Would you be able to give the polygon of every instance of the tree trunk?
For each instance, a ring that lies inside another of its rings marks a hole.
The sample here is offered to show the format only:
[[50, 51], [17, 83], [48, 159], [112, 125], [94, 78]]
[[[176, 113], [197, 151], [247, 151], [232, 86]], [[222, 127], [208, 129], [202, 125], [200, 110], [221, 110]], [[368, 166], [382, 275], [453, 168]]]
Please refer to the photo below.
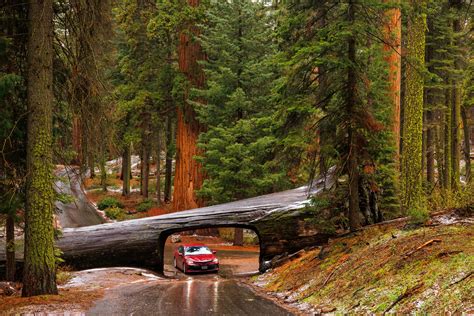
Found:
[[100, 155], [100, 179], [101, 181], [100, 182], [103, 192], [107, 192], [107, 177], [106, 162], [106, 158], [105, 149], [103, 148], [104, 144], [101, 144]]
[[157, 143], [156, 164], [156, 193], [158, 205], [160, 205], [162, 200], [161, 199], [161, 161], [162, 143], [161, 134], [162, 136], [161, 127], [158, 127], [157, 132]]
[[436, 165], [438, 176], [439, 187], [445, 188], [444, 179], [444, 172], [445, 174], [444, 165], [444, 137], [443, 139], [444, 131], [443, 125], [444, 123], [444, 114], [441, 110], [438, 119], [438, 123], [435, 129], [435, 136], [436, 152], [436, 156], [435, 154], [437, 164]]
[[406, 80], [405, 103], [403, 125], [403, 137], [401, 186], [402, 204], [405, 210], [409, 212], [425, 212], [426, 208], [423, 196], [422, 183], [422, 170], [421, 166], [422, 158], [422, 148], [423, 98], [424, 80], [422, 72], [425, 56], [425, 40], [426, 16], [421, 12], [424, 5], [424, 1], [412, 0], [410, 2], [415, 12], [408, 18], [407, 39], [407, 55], [413, 62], [406, 64]]
[[433, 114], [431, 110], [428, 110], [426, 115], [427, 119], [426, 144], [426, 160], [427, 180], [429, 184], [434, 185], [435, 181], [434, 174], [434, 164], [435, 158], [434, 160], [435, 155], [434, 154], [435, 148], [433, 120]]
[[[455, 190], [459, 187], [460, 175], [461, 144], [461, 113], [462, 91], [462, 85], [463, 77], [453, 77], [452, 106], [452, 147], [451, 151], [452, 155], [452, 185]], [[457, 34], [462, 31], [460, 15], [460, 11], [458, 11], [453, 22], [453, 29], [456, 35]], [[457, 73], [461, 71], [461, 64], [460, 57], [455, 56], [454, 65]], [[458, 9], [461, 7], [461, 0], [450, 0], [451, 6]], [[460, 45], [459, 40], [456, 40], [454, 45]]]
[[143, 169], [143, 191], [142, 193], [145, 199], [149, 197], [149, 182], [150, 160], [149, 149], [146, 143], [143, 147], [143, 160], [144, 164]]
[[[392, 8], [386, 12], [386, 16], [387, 22], [384, 26], [384, 43], [385, 59], [389, 66], [389, 97], [391, 101], [392, 109], [392, 126], [391, 126], [395, 148], [395, 162], [398, 169], [400, 164], [399, 160], [400, 148], [400, 110], [401, 70], [401, 12], [400, 8]], [[399, 5], [401, 0], [386, 0], [384, 1], [395, 5]]]
[[463, 153], [464, 151], [465, 169], [465, 180], [468, 184], [471, 180], [471, 164], [470, 153], [471, 149], [470, 144], [470, 138], [469, 131], [470, 131], [469, 127], [468, 110], [466, 107], [462, 107], [462, 111], [461, 111], [463, 127], [464, 141], [464, 146]]
[[[196, 115], [191, 105], [184, 100], [184, 106], [178, 108], [177, 113], [177, 135], [176, 144], [177, 148], [173, 198], [174, 210], [182, 210], [195, 208], [204, 205], [203, 201], [197, 198], [195, 192], [201, 188], [204, 176], [201, 164], [193, 158], [200, 154], [197, 146], [197, 142], [199, 135], [204, 129], [196, 119]], [[179, 69], [188, 79], [192, 87], [202, 88], [204, 84], [204, 73], [201, 65], [197, 62], [205, 59], [199, 42], [192, 39], [191, 33], [197, 35], [199, 32], [196, 26], [190, 26], [190, 30], [181, 32], [179, 46]], [[201, 0], [188, 0], [188, 5], [192, 7], [198, 7]], [[187, 98], [189, 91], [185, 92], [185, 98]]]
[[243, 236], [244, 231], [243, 228], [235, 228], [234, 233], [234, 240], [233, 245], [236, 246], [243, 246], [244, 238], [244, 234]]
[[[356, 72], [355, 68], [356, 62], [356, 43], [353, 33], [348, 38], [348, 59], [351, 64], [348, 66], [347, 81], [347, 105], [347, 112], [351, 121], [348, 128], [348, 149], [347, 168], [349, 179], [349, 224], [351, 231], [357, 230], [360, 226], [359, 197], [359, 180], [358, 151], [354, 123], [352, 120], [356, 105]], [[353, 0], [349, 0], [348, 17], [349, 23], [353, 24], [355, 20], [355, 4]]]
[[15, 229], [14, 216], [8, 213], [6, 221], [6, 281], [15, 281], [16, 264], [15, 259], [15, 242], [14, 227]]
[[[426, 99], [425, 106], [426, 115], [425, 119], [426, 127], [426, 158], [426, 178], [428, 183], [433, 187], [435, 184], [435, 139], [435, 111], [433, 108], [435, 101], [433, 88], [425, 88], [425, 95]], [[429, 65], [433, 59], [434, 48], [428, 44], [425, 49], [426, 53], [425, 62]], [[433, 30], [433, 17], [428, 17], [427, 23], [428, 27], [428, 32]], [[428, 69], [432, 73], [434, 72], [434, 68], [431, 64]], [[438, 164], [440, 163], [438, 160]]]
[[72, 146], [75, 153], [75, 156], [72, 162], [72, 163], [78, 165], [79, 167], [82, 163], [82, 133], [81, 128], [82, 124], [79, 116], [75, 115], [74, 114], [72, 121]]
[[27, 101], [28, 107], [27, 180], [25, 218], [25, 264], [24, 268], [22, 296], [27, 297], [36, 295], [57, 294], [55, 257], [54, 250], [54, 234], [53, 219], [54, 199], [52, 161], [52, 106], [54, 101], [53, 92], [53, 0], [44, 0], [42, 1], [30, 1], [29, 6], [28, 19], [29, 27], [27, 57], [28, 62], [27, 83]]
[[126, 144], [122, 154], [122, 175], [121, 175], [123, 182], [122, 195], [127, 197], [130, 193], [130, 171], [131, 167], [130, 154], [130, 145]]
[[95, 178], [95, 162], [94, 155], [92, 151], [90, 151], [89, 155], [88, 164], [90, 172], [90, 178], [93, 179]]
[[452, 97], [452, 89], [449, 88], [451, 80], [448, 78], [446, 79], [448, 87], [445, 90], [445, 94], [444, 129], [444, 171], [443, 175], [444, 177], [443, 181], [445, 189], [450, 190], [452, 189], [452, 156], [451, 152], [452, 130], [452, 113], [451, 109]]
[[174, 153], [175, 155], [174, 148], [174, 136], [172, 120], [170, 117], [168, 117], [166, 127], [166, 160], [165, 164], [166, 164], [165, 178], [164, 199], [165, 203], [171, 203], [171, 192], [172, 170], [172, 164]]

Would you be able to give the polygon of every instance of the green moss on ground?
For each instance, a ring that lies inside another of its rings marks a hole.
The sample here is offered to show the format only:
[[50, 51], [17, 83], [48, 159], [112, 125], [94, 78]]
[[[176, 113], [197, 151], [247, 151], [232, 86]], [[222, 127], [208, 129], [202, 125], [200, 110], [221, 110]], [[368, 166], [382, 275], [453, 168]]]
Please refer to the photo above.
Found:
[[[413, 229], [404, 229], [402, 224], [374, 226], [364, 230], [353, 236], [335, 239], [321, 250], [308, 251], [304, 255], [273, 270], [262, 277], [268, 290], [288, 294], [298, 302], [307, 302], [317, 308], [335, 307], [337, 312], [383, 312], [387, 311], [404, 313], [412, 311], [425, 312], [466, 312], [474, 310], [474, 298], [472, 292], [474, 284], [474, 228], [472, 224], [464, 222], [455, 224], [424, 227]], [[416, 249], [432, 240], [436, 240], [426, 246]]]

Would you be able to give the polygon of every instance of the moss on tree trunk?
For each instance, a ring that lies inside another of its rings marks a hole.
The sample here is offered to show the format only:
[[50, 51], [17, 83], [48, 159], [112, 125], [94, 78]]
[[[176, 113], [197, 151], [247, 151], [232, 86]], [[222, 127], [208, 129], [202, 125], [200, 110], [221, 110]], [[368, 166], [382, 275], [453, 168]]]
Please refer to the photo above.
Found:
[[52, 164], [52, 133], [53, 75], [52, 69], [53, 51], [53, 0], [48, 0], [42, 1], [33, 1], [29, 3], [28, 69], [27, 101], [28, 105], [28, 124], [27, 169], [28, 173], [26, 195], [25, 238], [25, 260], [22, 296], [29, 296], [47, 294], [57, 294], [55, 264], [53, 216], [53, 204], [54, 198]]
[[411, 0], [413, 12], [408, 19], [406, 52], [409, 62], [406, 66], [406, 82], [405, 101], [403, 125], [403, 143], [401, 171], [401, 190], [402, 204], [403, 208], [412, 214], [426, 213], [426, 208], [425, 201], [423, 197], [422, 186], [422, 168], [421, 164], [422, 160], [423, 97], [424, 87], [423, 69], [425, 56], [425, 40], [426, 18], [425, 14], [421, 12], [425, 3], [422, 1]]

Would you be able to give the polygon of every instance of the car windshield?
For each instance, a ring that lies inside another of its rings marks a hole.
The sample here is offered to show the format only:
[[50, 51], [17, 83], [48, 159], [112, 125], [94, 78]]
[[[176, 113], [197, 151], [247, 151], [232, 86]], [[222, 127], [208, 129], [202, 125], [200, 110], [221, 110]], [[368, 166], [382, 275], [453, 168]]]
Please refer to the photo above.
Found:
[[204, 246], [192, 246], [190, 247], [186, 247], [185, 250], [185, 255], [199, 255], [208, 254], [212, 254], [212, 252], [208, 247]]

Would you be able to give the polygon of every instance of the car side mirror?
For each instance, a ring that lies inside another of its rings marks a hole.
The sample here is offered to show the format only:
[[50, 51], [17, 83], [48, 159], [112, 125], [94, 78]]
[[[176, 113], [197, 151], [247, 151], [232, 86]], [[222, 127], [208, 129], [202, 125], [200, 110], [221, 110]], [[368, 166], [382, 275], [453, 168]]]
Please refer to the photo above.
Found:
[[215, 254], [218, 252], [216, 250], [212, 250], [212, 253]]

